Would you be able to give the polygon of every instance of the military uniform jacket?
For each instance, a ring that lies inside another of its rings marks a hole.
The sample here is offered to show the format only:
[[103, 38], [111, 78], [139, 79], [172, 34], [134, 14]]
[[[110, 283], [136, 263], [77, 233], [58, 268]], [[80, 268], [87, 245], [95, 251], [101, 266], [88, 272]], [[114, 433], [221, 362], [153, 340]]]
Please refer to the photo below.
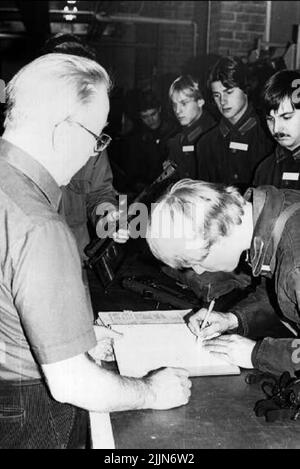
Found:
[[278, 144], [274, 152], [260, 163], [255, 173], [253, 184], [254, 186], [265, 185], [273, 185], [278, 188], [285, 188], [300, 190], [300, 146], [291, 151], [279, 145]]
[[167, 141], [166, 145], [167, 149], [167, 155], [168, 159], [175, 161], [177, 165], [177, 179], [189, 178], [198, 179], [196, 157], [196, 145], [200, 138], [216, 125], [216, 120], [206, 111], [203, 112], [199, 119], [190, 126], [184, 127], [182, 131]]
[[260, 162], [273, 151], [274, 144], [269, 136], [267, 136], [261, 125], [258, 117], [252, 105], [249, 104], [244, 114], [235, 125], [231, 124], [228, 120], [223, 117], [218, 126], [213, 129], [209, 132], [198, 142], [196, 151], [197, 153], [198, 179], [210, 182], [237, 186], [243, 191], [252, 184], [255, 169]]
[[105, 203], [112, 206], [117, 206], [117, 195], [113, 185], [113, 178], [111, 168], [106, 150], [98, 157], [91, 157], [88, 161], [72, 178], [68, 185], [61, 187], [62, 195], [60, 213], [64, 216], [76, 239], [81, 257], [85, 259], [84, 249], [90, 241], [90, 237], [87, 224], [88, 220], [95, 226], [98, 218], [96, 212], [99, 205]]
[[126, 170], [129, 186], [132, 190], [140, 186], [139, 191], [145, 186], [149, 185], [160, 175], [163, 170], [163, 162], [166, 158], [166, 152], [165, 145], [167, 140], [176, 133], [178, 126], [170, 121], [164, 119], [158, 129], [152, 130], [143, 125], [142, 127], [127, 137], [125, 144], [126, 164]]
[[[280, 190], [271, 186], [263, 186], [247, 191], [245, 198], [252, 199], [253, 209], [254, 232], [249, 254], [249, 261], [252, 268], [252, 272], [255, 277], [261, 276], [269, 282], [270, 291], [267, 291], [263, 284], [254, 292], [232, 309], [239, 321], [238, 333], [252, 338], [264, 338], [257, 341], [252, 354], [252, 362], [254, 366], [262, 371], [277, 374], [288, 371], [293, 375], [296, 370], [300, 370], [300, 340], [291, 334], [290, 330], [286, 328], [286, 335], [277, 337], [269, 335], [279, 317], [291, 325], [299, 338], [300, 324], [300, 212], [299, 208], [286, 222], [281, 238], [275, 253], [271, 235], [277, 219], [284, 210], [291, 205], [300, 202], [300, 192], [292, 190]], [[270, 262], [275, 254], [274, 263]]]

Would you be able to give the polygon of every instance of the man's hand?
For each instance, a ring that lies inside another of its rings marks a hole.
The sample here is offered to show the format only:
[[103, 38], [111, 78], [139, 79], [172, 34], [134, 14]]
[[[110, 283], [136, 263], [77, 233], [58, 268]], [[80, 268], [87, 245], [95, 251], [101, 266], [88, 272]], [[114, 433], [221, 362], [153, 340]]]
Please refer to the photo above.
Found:
[[205, 317], [207, 312], [207, 308], [202, 308], [196, 313], [190, 317], [189, 321], [188, 326], [192, 332], [194, 334], [203, 340], [218, 336], [224, 332], [234, 329], [238, 327], [238, 321], [236, 316], [232, 313], [211, 312], [208, 319], [208, 325], [201, 331], [201, 325]]
[[254, 341], [236, 334], [230, 335], [224, 335], [211, 340], [203, 341], [203, 345], [208, 352], [214, 353], [223, 358], [227, 361], [238, 366], [245, 368], [252, 369], [253, 365], [251, 359], [251, 355], [256, 342]]
[[191, 394], [191, 382], [188, 378], [188, 371], [180, 368], [164, 368], [162, 369], [150, 372], [144, 379], [147, 385], [146, 395], [144, 408], [159, 409], [168, 409], [187, 404]]
[[116, 230], [117, 224], [117, 220], [120, 220], [120, 216], [124, 216], [124, 213], [117, 210], [111, 211], [104, 217], [99, 220], [96, 226], [96, 233], [99, 238], [106, 238], [112, 230], [113, 233], [112, 236], [115, 242], [120, 243], [125, 243], [129, 238], [129, 231], [126, 223], [122, 223], [127, 227], [120, 226], [122, 227], [117, 231]]
[[98, 325], [95, 325], [94, 328], [95, 336], [96, 334], [97, 343], [96, 347], [95, 347], [88, 352], [90, 356], [94, 359], [96, 363], [101, 365], [101, 360], [108, 361], [112, 361], [115, 359], [113, 351], [113, 346], [114, 340], [118, 340], [122, 338], [122, 334], [109, 328]]

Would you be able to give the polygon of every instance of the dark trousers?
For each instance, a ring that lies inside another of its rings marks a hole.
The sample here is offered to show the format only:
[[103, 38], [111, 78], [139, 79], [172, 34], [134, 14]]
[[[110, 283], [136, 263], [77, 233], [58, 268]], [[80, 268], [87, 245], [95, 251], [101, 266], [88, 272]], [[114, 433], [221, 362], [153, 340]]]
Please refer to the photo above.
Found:
[[0, 449], [6, 449], [10, 448], [19, 449], [69, 449], [84, 448], [87, 441], [88, 419], [88, 412], [68, 404], [62, 404], [54, 400], [51, 396], [44, 382], [36, 380], [21, 382], [10, 382], [0, 381]]

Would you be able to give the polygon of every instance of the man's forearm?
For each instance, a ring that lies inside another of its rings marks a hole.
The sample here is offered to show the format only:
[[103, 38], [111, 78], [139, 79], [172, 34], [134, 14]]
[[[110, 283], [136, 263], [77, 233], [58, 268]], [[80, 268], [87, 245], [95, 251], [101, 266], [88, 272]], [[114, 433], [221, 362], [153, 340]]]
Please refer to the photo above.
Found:
[[107, 370], [98, 366], [84, 355], [80, 355], [71, 359], [51, 365], [43, 365], [43, 369], [51, 392], [54, 398], [59, 401], [75, 405], [90, 411], [109, 412], [144, 408], [148, 407], [147, 400], [150, 400], [152, 391], [146, 380], [122, 377], [117, 374]]

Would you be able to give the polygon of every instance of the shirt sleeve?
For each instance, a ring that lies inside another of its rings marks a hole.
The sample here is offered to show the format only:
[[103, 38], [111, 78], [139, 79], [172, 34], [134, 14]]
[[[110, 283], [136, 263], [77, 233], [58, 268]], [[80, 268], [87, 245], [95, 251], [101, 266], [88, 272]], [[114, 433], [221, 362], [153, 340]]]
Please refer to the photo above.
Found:
[[82, 280], [80, 260], [75, 239], [66, 224], [58, 218], [41, 224], [29, 232], [24, 239], [18, 241], [14, 247], [14, 256], [12, 260], [14, 273], [12, 289], [16, 306], [23, 329], [35, 357], [40, 364], [52, 363], [67, 359], [88, 351], [96, 345], [96, 340], [89, 312], [89, 308], [85, 289]]
[[236, 305], [231, 310], [237, 317], [239, 326], [236, 333], [255, 339], [263, 338], [268, 336], [277, 337], [281, 335], [285, 329], [281, 322], [280, 318], [281, 312], [274, 309], [276, 307], [273, 300], [271, 301], [268, 291], [268, 287], [265, 279], [261, 278], [261, 283], [256, 287], [255, 291], [251, 292], [247, 297]]
[[87, 213], [93, 224], [95, 226], [97, 219], [97, 207], [102, 203], [117, 206], [117, 194], [113, 186], [113, 177], [111, 168], [106, 150], [105, 150], [94, 163], [91, 174], [89, 191], [87, 195]]
[[279, 375], [286, 371], [293, 375], [300, 370], [300, 339], [296, 338], [292, 339], [276, 338], [267, 337], [255, 345], [252, 354], [252, 360], [253, 366], [261, 371]]
[[[252, 354], [252, 362], [255, 367], [262, 371], [279, 375], [285, 371], [289, 371], [291, 375], [300, 370], [300, 339], [296, 337], [290, 339], [291, 333], [281, 323], [278, 316], [273, 309], [269, 309], [265, 302], [265, 307], [260, 308], [261, 303], [252, 297], [253, 306], [249, 313], [245, 307], [242, 311], [235, 312], [246, 336], [255, 331], [260, 333], [260, 337], [265, 337], [255, 345]], [[293, 304], [298, 317], [293, 317], [295, 323], [299, 323], [300, 287], [300, 272], [299, 268], [294, 268], [288, 273], [286, 273], [282, 287], [289, 300], [287, 307]], [[281, 311], [284, 315], [286, 311]], [[276, 328], [278, 324], [277, 333]], [[279, 329], [281, 327], [281, 334]]]

